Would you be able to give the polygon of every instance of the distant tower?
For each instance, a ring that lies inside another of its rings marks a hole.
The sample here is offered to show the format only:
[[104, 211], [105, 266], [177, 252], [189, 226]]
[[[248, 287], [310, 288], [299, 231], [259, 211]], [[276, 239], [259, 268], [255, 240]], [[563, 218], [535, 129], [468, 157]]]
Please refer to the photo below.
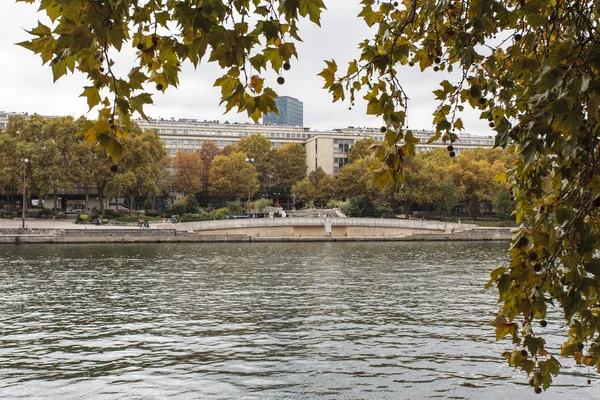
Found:
[[275, 101], [279, 114], [271, 113], [265, 114], [263, 117], [263, 124], [293, 126], [303, 127], [303, 103], [295, 98], [287, 96], [279, 96]]

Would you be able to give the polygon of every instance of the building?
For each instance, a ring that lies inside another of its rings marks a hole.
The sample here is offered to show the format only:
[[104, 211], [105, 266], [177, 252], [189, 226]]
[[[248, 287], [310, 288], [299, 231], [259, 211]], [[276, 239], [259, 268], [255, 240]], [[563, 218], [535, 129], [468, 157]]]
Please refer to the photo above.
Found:
[[[173, 156], [179, 151], [199, 151], [204, 141], [212, 141], [220, 147], [236, 143], [240, 138], [254, 134], [262, 134], [270, 140], [274, 148], [278, 148], [287, 143], [294, 142], [302, 144], [306, 148], [307, 158], [307, 174], [321, 167], [327, 174], [336, 175], [342, 167], [347, 164], [350, 150], [357, 141], [367, 138], [371, 138], [378, 142], [384, 141], [384, 134], [377, 128], [350, 127], [335, 129], [328, 131], [314, 131], [306, 127], [298, 127], [236, 123], [221, 123], [217, 121], [204, 121], [185, 119], [174, 120], [159, 119], [150, 121], [138, 120], [137, 122], [144, 130], [155, 129], [165, 144], [168, 153]], [[467, 134], [461, 134], [460, 139], [453, 144], [456, 155], [462, 151], [480, 147], [493, 147], [494, 141], [494, 136], [475, 136]], [[417, 151], [433, 150], [437, 148], [444, 148], [448, 145], [440, 139], [432, 143], [427, 143], [434, 131], [418, 130], [413, 132], [414, 136], [418, 137], [421, 143], [416, 145]]]
[[263, 124], [268, 125], [291, 126], [300, 127], [304, 127], [303, 114], [303, 103], [295, 98], [287, 96], [279, 96], [275, 101], [279, 114], [271, 113], [264, 115], [263, 120]]
[[[384, 141], [384, 134], [377, 128], [351, 127], [334, 129], [327, 131], [314, 131], [307, 127], [220, 122], [216, 120], [177, 119], [162, 119], [136, 120], [143, 130], [156, 130], [170, 156], [174, 156], [179, 151], [198, 152], [205, 141], [211, 141], [221, 148], [227, 145], [237, 143], [240, 138], [255, 134], [261, 134], [268, 138], [275, 149], [286, 143], [294, 142], [299, 143], [306, 148], [307, 158], [306, 162], [307, 174], [321, 167], [327, 174], [336, 175], [343, 166], [347, 164], [350, 150], [357, 141], [366, 138], [371, 138], [378, 142]], [[461, 133], [460, 139], [453, 144], [455, 153], [479, 147], [493, 148], [494, 136], [477, 136]], [[427, 143], [434, 131], [416, 130], [412, 133], [422, 142], [416, 146], [417, 151], [433, 150], [437, 148], [444, 148], [448, 146], [440, 139], [432, 143]], [[0, 112], [0, 127], [5, 126], [8, 121], [8, 116], [15, 113]]]
[[[347, 164], [350, 150], [357, 141], [367, 138], [371, 138], [376, 142], [382, 142], [384, 137], [379, 128], [346, 127], [325, 132], [316, 132], [304, 142], [307, 155], [307, 174], [321, 167], [327, 173], [331, 175], [337, 174], [343, 166]], [[462, 151], [481, 147], [492, 148], [494, 144], [494, 136], [477, 136], [466, 134], [461, 134], [460, 139], [453, 143], [454, 150], [457, 155]], [[434, 134], [434, 131], [422, 130], [413, 130], [413, 135], [421, 141], [416, 146], [416, 151], [427, 151], [439, 148], [445, 148], [448, 144], [439, 139], [431, 143], [427, 143]]]

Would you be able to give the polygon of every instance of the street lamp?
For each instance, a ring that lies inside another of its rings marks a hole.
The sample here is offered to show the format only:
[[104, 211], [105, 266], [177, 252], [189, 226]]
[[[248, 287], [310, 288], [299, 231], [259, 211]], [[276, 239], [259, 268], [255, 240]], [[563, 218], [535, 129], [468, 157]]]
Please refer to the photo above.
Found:
[[[251, 170], [252, 169], [248, 168], [248, 190], [247, 209], [248, 217], [250, 217], [251, 207]], [[249, 163], [250, 163], [254, 162], [254, 158], [246, 158], [245, 161]]]
[[25, 219], [26, 197], [26, 168], [29, 161], [27, 158], [23, 158], [22, 157], [21, 162], [23, 162], [23, 191], [22, 212], [22, 229], [25, 230]]

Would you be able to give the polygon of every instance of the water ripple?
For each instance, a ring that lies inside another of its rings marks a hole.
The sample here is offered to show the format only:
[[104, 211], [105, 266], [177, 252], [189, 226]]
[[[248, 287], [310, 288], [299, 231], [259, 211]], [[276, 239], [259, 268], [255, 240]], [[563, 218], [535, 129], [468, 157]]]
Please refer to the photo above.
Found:
[[[512, 346], [507, 342], [497, 343], [489, 323], [496, 308], [494, 294], [482, 290], [491, 269], [506, 260], [503, 246], [490, 244], [398, 243], [365, 244], [309, 243], [305, 244], [260, 244], [28, 246], [2, 247], [0, 267], [0, 399], [123, 399], [402, 399], [439, 398], [471, 399], [535, 398], [523, 375], [507, 367], [498, 354]], [[565, 372], [550, 391], [551, 398], [578, 399], [597, 398], [596, 385], [585, 386], [586, 371], [565, 360]], [[549, 327], [549, 343], [555, 347], [561, 342], [556, 328]]]

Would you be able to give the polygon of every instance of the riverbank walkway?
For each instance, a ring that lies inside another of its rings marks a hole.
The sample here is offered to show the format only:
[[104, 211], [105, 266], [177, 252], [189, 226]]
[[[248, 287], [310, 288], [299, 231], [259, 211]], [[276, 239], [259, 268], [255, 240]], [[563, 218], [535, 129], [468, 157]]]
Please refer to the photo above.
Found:
[[76, 224], [71, 220], [26, 220], [26, 230], [21, 229], [21, 220], [0, 220], [0, 243], [149, 243], [172, 242], [299, 242], [320, 241], [346, 242], [355, 241], [446, 241], [509, 240], [512, 235], [509, 228], [481, 228], [471, 224], [462, 224], [420, 220], [356, 218], [300, 218], [267, 218], [188, 222], [175, 224], [160, 222], [152, 222], [149, 229], [138, 228], [135, 224], [127, 226], [111, 225]]

